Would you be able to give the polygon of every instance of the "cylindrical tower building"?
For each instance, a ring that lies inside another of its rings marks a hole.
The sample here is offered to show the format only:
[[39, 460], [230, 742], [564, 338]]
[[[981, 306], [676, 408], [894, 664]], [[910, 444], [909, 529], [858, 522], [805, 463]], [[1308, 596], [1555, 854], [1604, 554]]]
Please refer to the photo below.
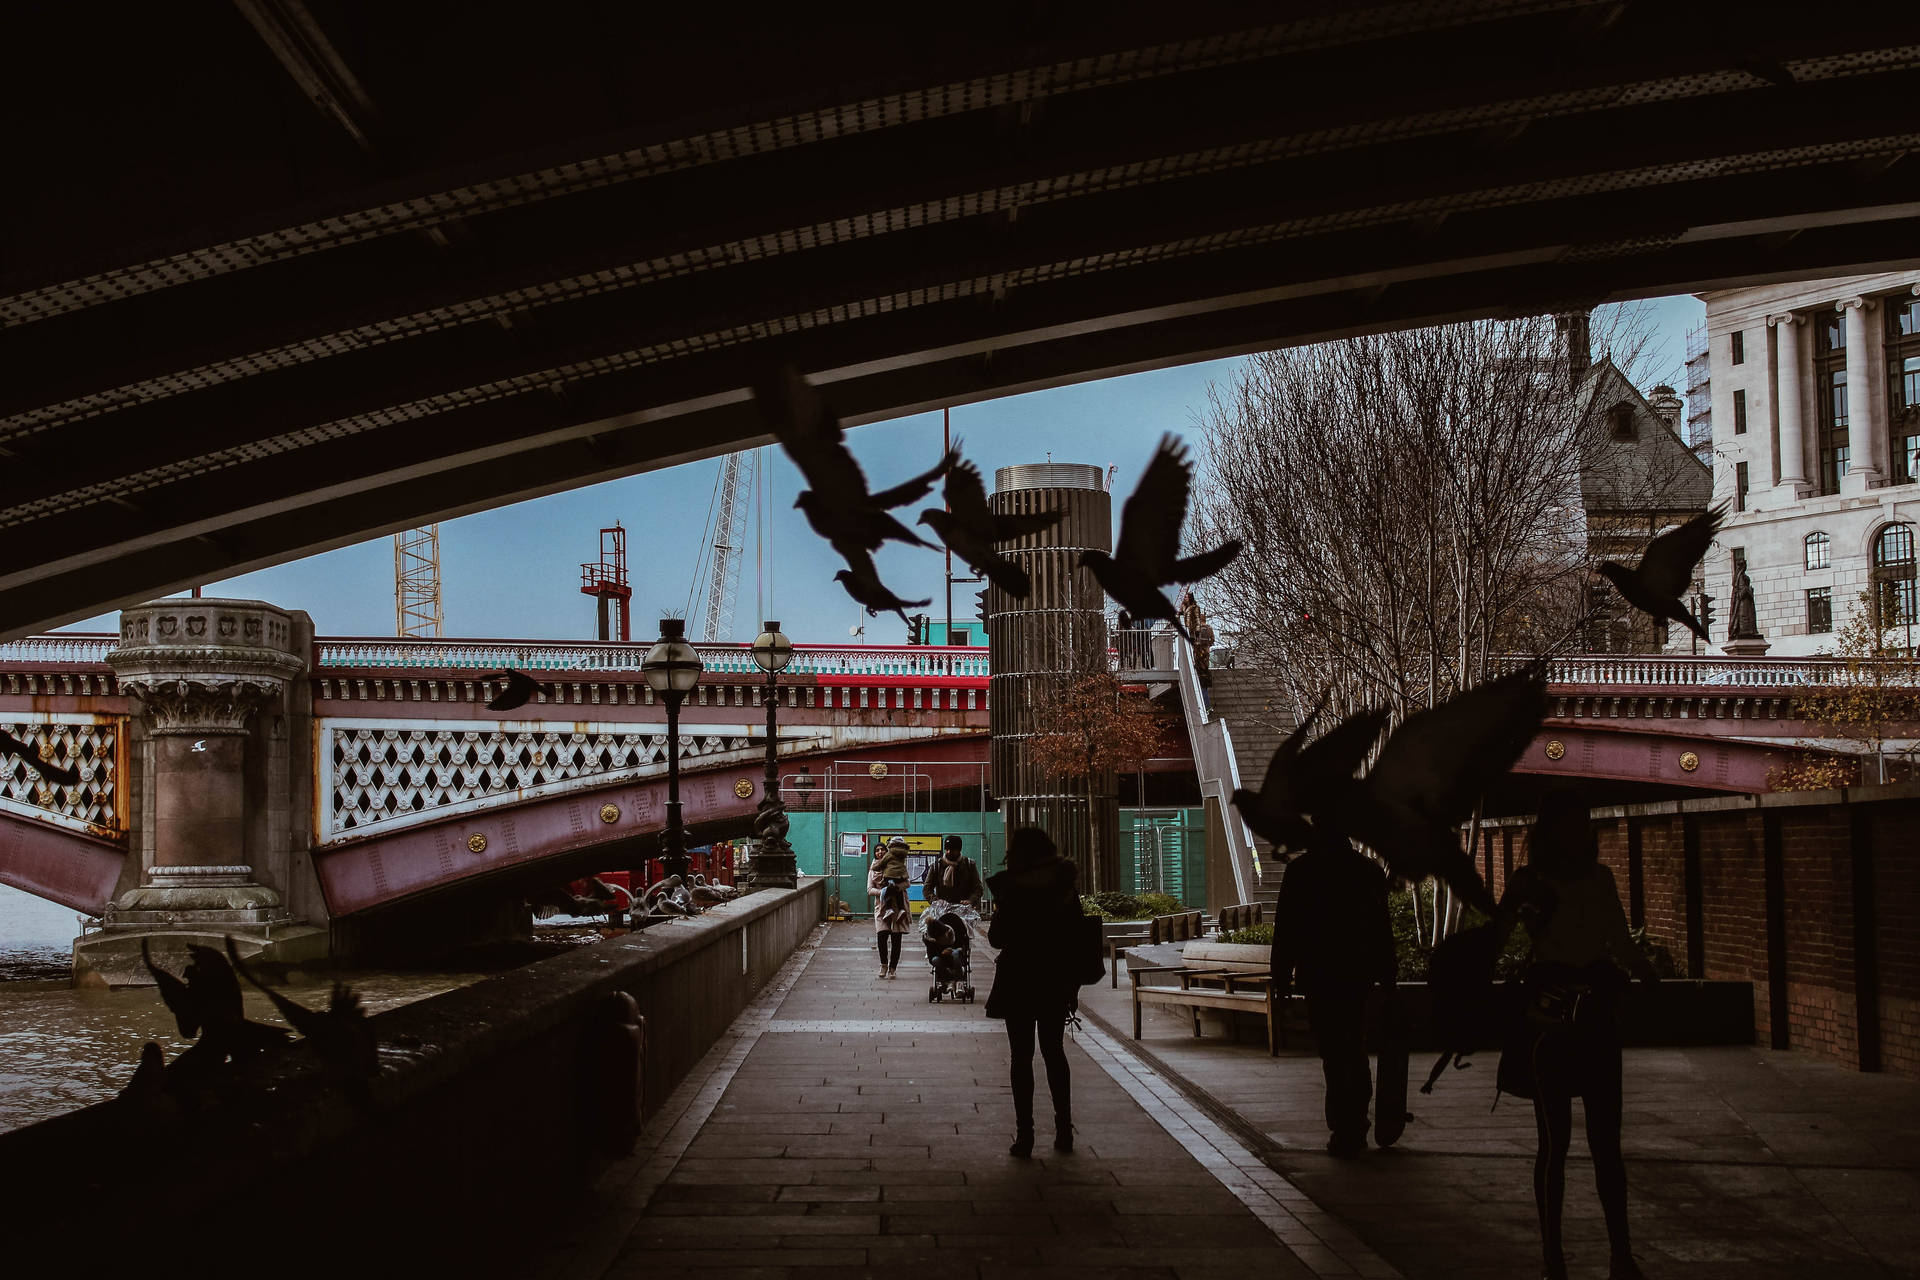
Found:
[[1077, 565], [1083, 550], [1111, 551], [1111, 506], [1101, 469], [1093, 465], [1047, 463], [998, 468], [990, 504], [995, 514], [1065, 512], [1053, 527], [1001, 547], [1001, 552], [1028, 571], [1032, 586], [1027, 600], [1016, 600], [989, 584], [986, 595], [989, 647], [992, 787], [1008, 831], [1030, 824], [1048, 830], [1063, 854], [1078, 864], [1083, 892], [1116, 887], [1118, 826], [1115, 779], [1111, 772], [1085, 780], [1044, 776], [1026, 757], [1025, 743], [1049, 700], [1078, 677], [1106, 670], [1107, 630], [1104, 593], [1091, 574]]

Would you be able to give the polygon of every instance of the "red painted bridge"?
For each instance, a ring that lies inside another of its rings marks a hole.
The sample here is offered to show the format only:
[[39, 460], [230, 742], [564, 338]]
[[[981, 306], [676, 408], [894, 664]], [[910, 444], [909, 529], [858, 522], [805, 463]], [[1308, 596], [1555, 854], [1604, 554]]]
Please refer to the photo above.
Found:
[[[487, 877], [545, 875], [617, 861], [660, 830], [664, 820], [665, 712], [640, 678], [645, 646], [505, 640], [412, 641], [323, 637], [312, 644], [287, 736], [292, 874], [307, 860], [327, 915], [350, 915]], [[14, 756], [0, 757], [0, 880], [96, 915], [137, 876], [141, 776], [137, 701], [123, 694], [106, 659], [116, 637], [59, 635], [0, 645], [0, 727], [81, 774], [75, 786], [49, 786]], [[1722, 792], [1763, 792], [1784, 743], [1809, 740], [1815, 729], [1795, 718], [1796, 696], [1835, 678], [1833, 666], [1816, 660], [1575, 657], [1554, 663], [1552, 717], [1519, 765], [1523, 771], [1676, 783]], [[986, 757], [988, 671], [984, 649], [801, 646], [778, 684], [780, 752], [786, 777], [827, 761], [978, 762]], [[728, 834], [745, 827], [763, 786], [764, 678], [744, 645], [701, 645], [705, 675], [682, 711], [683, 802], [690, 827]], [[550, 687], [513, 713], [485, 709], [500, 687], [484, 677], [505, 669], [527, 670]]]

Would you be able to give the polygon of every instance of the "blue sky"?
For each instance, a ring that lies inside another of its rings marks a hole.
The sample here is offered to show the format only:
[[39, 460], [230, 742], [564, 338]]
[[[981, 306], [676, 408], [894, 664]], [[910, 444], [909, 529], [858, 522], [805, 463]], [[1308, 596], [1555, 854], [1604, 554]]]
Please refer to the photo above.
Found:
[[[598, 528], [620, 521], [629, 531], [635, 639], [652, 638], [659, 617], [685, 614], [720, 459], [628, 478], [448, 521], [441, 526], [442, 601], [448, 636], [591, 639], [594, 627], [594, 601], [579, 593], [579, 565], [598, 556]], [[1193, 436], [1192, 421], [1210, 383], [1231, 380], [1237, 360], [1218, 360], [969, 405], [952, 411], [952, 430], [991, 485], [995, 467], [1047, 460], [1117, 466], [1116, 497], [1130, 490], [1164, 431]], [[778, 450], [771, 450], [771, 533], [746, 545], [733, 634], [750, 641], [762, 616], [779, 618], [794, 641], [847, 644], [850, 626], [865, 624], [865, 642], [898, 644], [905, 634], [896, 616], [867, 619], [831, 578], [841, 563], [792, 508], [799, 477]], [[383, 538], [208, 585], [206, 593], [257, 599], [310, 612], [321, 635], [391, 635], [394, 631], [392, 539]], [[849, 430], [849, 443], [876, 489], [930, 466], [939, 456], [942, 418], [935, 412]], [[883, 578], [902, 597], [934, 599], [926, 613], [942, 613], [942, 558], [936, 553], [890, 544], [877, 560]], [[1678, 386], [1685, 332], [1704, 321], [1704, 307], [1690, 296], [1653, 303], [1658, 354], [1647, 366]], [[962, 622], [972, 619], [974, 586], [958, 585], [953, 610]], [[115, 630], [113, 614], [74, 624], [73, 630]]]

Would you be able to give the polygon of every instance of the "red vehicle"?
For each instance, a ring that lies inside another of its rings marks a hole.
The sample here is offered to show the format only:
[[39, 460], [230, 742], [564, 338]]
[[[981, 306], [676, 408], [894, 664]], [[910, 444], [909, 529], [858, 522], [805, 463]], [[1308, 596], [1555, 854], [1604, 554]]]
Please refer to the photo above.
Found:
[[[709, 882], [731, 886], [735, 884], [735, 850], [731, 843], [725, 841], [689, 850], [689, 875], [702, 875]], [[631, 893], [629, 869], [601, 872], [597, 878], [609, 885]], [[653, 858], [647, 862], [644, 888], [665, 879], [665, 870], [661, 859]], [[586, 895], [586, 881], [580, 880], [569, 887], [578, 895]]]

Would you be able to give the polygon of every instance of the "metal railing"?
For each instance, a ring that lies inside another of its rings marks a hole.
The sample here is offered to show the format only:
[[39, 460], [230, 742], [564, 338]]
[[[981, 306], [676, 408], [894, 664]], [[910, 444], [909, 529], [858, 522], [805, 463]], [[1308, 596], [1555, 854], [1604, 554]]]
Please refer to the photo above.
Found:
[[[651, 644], [606, 644], [591, 642], [488, 641], [369, 639], [323, 639], [316, 641], [317, 669], [523, 670], [545, 672], [639, 672]], [[792, 661], [784, 673], [822, 676], [967, 678], [984, 680], [988, 674], [987, 650], [960, 646], [860, 646], [794, 645]], [[753, 660], [750, 643], [695, 643], [706, 674], [764, 675]]]
[[[1795, 689], [1845, 683], [1857, 673], [1880, 683], [1910, 684], [1920, 681], [1920, 663], [1902, 658], [1858, 665], [1832, 658], [1739, 658], [1654, 655], [1574, 655], [1549, 660], [1548, 679], [1552, 686], [1666, 688], [1694, 690], [1737, 689]], [[1496, 671], [1518, 670], [1530, 660], [1522, 656], [1496, 659]]]

